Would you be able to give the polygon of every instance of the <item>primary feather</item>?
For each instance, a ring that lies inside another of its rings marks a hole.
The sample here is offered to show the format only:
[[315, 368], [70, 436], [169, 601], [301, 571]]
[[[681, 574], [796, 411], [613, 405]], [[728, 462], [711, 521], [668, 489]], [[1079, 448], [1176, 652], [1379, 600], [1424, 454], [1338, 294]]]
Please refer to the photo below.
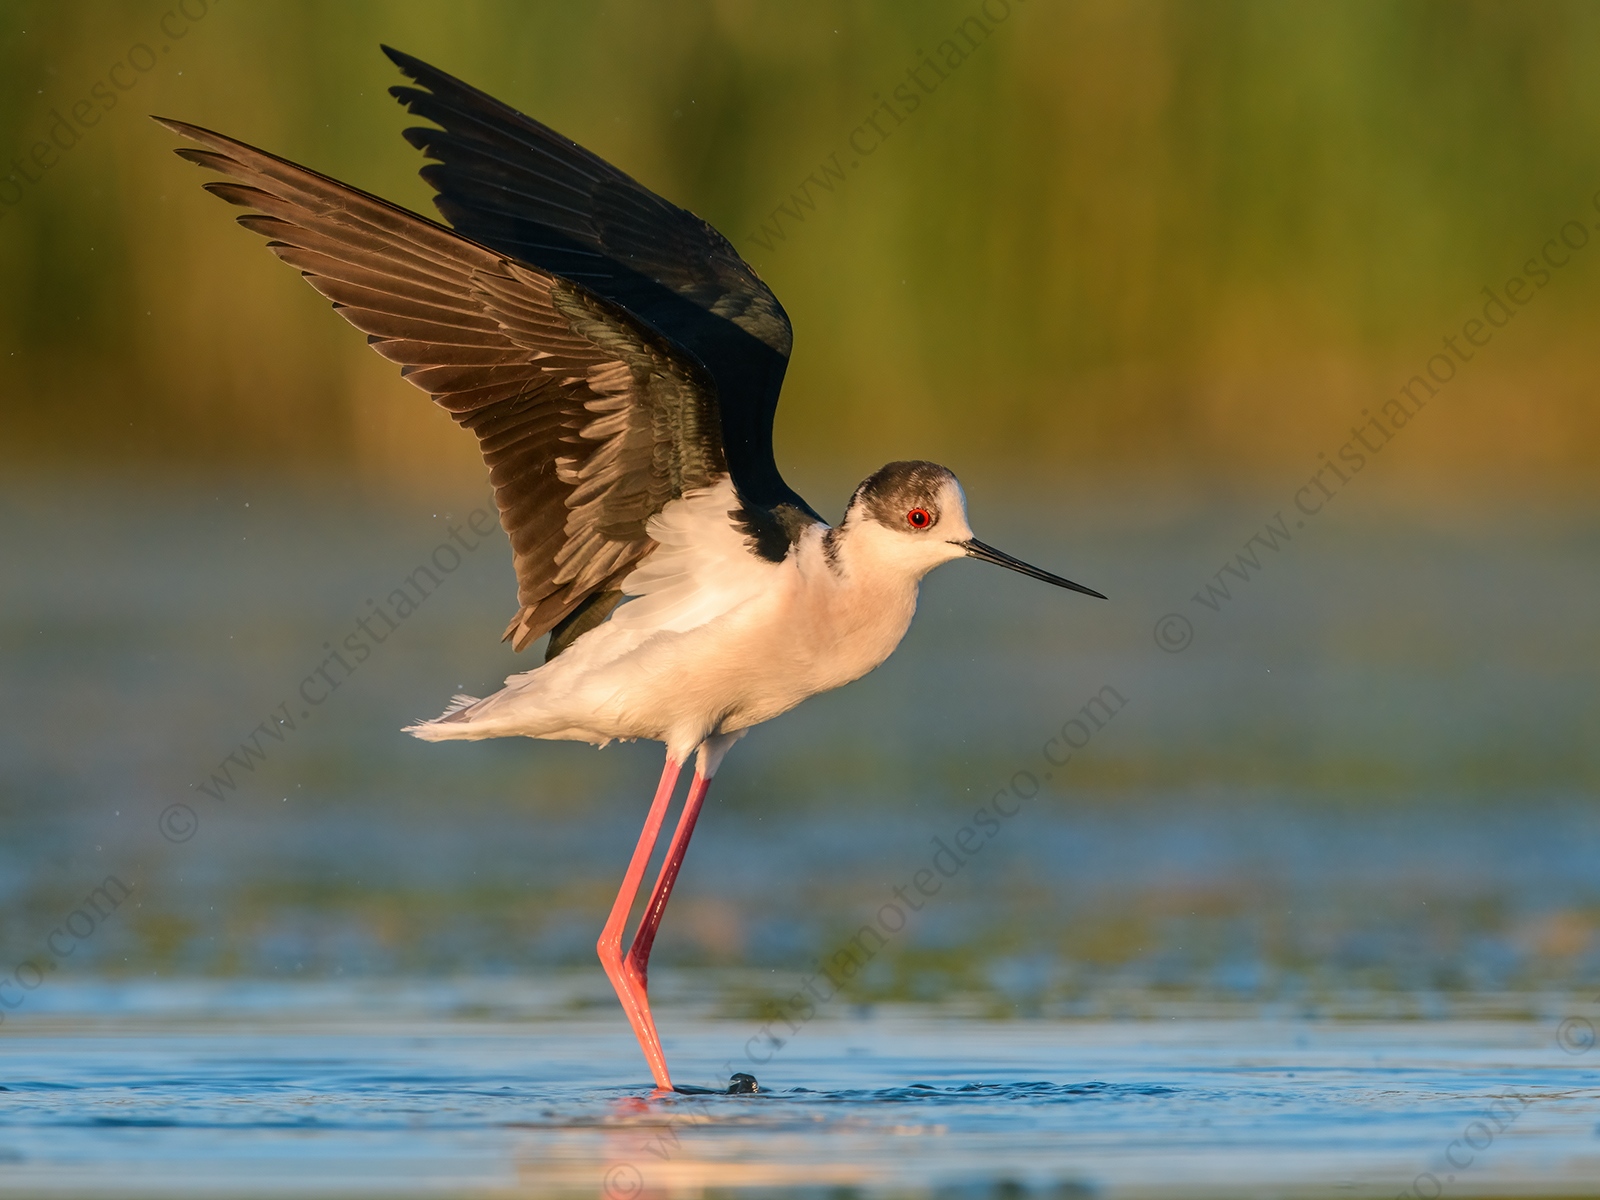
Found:
[[654, 546], [645, 525], [673, 499], [727, 477], [714, 389], [698, 363], [617, 306], [538, 267], [520, 263], [375, 197], [220, 134], [167, 120], [164, 125], [204, 146], [180, 154], [235, 181], [206, 185], [225, 201], [254, 210], [239, 222], [268, 238], [272, 251], [293, 266], [419, 388], [477, 436], [513, 552], [520, 607], [506, 634], [519, 650], [569, 616], [592, 595], [612, 590]]

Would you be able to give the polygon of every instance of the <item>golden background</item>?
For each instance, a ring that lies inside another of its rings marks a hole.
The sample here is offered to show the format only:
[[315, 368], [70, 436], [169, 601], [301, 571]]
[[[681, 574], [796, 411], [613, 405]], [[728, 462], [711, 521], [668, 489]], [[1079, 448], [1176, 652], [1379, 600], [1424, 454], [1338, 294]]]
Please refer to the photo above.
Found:
[[[384, 91], [401, 79], [376, 42], [417, 54], [564, 132], [723, 230], [777, 292], [795, 324], [796, 346], [779, 421], [780, 460], [860, 476], [885, 459], [915, 455], [1069, 475], [1134, 471], [1208, 477], [1294, 478], [1396, 389], [1568, 220], [1600, 221], [1600, 9], [1588, 4], [1205, 3], [1082, 5], [1019, 0], [948, 4], [276, 4], [191, 0], [185, 11], [163, 4], [10, 4], [0, 55], [0, 113], [13, 153], [0, 223], [0, 444], [7, 461], [183, 468], [352, 469], [380, 481], [479, 477], [472, 447], [198, 186], [207, 176], [170, 154], [175, 138], [144, 118], [151, 112], [210, 126], [435, 216], [402, 128], [413, 122]], [[1584, 482], [1598, 459], [1599, 235], [1463, 373], [1407, 450], [1406, 480], [1428, 487]], [[134, 85], [41, 171], [28, 155], [118, 65]], [[878, 108], [926, 59], [945, 66], [914, 112]], [[140, 44], [158, 57], [147, 72], [125, 65]]]

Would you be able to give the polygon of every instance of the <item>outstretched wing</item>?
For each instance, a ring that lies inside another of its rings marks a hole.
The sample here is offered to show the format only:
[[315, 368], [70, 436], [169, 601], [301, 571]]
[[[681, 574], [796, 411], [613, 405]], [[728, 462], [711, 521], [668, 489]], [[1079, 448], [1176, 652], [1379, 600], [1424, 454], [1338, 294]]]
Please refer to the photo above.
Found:
[[252, 210], [239, 223], [270, 238], [269, 249], [293, 266], [414, 383], [477, 435], [513, 549], [521, 609], [505, 634], [518, 650], [553, 627], [552, 653], [607, 614], [620, 597], [621, 581], [654, 546], [645, 523], [672, 500], [727, 476], [714, 385], [694, 361], [614, 304], [548, 271], [516, 261], [380, 199], [222, 135], [179, 122], [161, 123], [205, 148], [178, 150], [179, 155], [230, 178], [205, 187], [226, 201]]
[[[723, 442], [732, 478], [744, 503], [757, 510], [795, 509], [807, 525], [820, 517], [783, 481], [772, 452], [773, 419], [792, 343], [792, 326], [775, 296], [721, 234], [704, 220], [666, 201], [608, 163], [542, 124], [422, 61], [385, 46], [385, 53], [419, 86], [390, 89], [410, 112], [439, 126], [406, 129], [405, 137], [434, 160], [420, 172], [438, 193], [434, 202], [453, 227], [475, 241], [579, 284], [637, 317], [701, 364], [716, 385]], [[751, 520], [770, 522], [770, 513], [754, 511]]]

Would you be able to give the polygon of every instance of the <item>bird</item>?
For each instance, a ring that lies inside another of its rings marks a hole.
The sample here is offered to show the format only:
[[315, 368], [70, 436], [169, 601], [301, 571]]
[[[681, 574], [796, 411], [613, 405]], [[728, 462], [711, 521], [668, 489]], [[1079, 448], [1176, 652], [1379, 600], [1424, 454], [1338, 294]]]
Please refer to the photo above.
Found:
[[[1103, 595], [980, 542], [969, 525], [963, 489], [950, 469], [921, 459], [888, 463], [855, 488], [837, 525], [830, 525], [782, 479], [773, 453], [773, 420], [792, 345], [792, 324], [774, 294], [719, 231], [553, 129], [411, 55], [381, 47], [408, 82], [389, 91], [421, 124], [402, 134], [419, 151], [443, 224], [243, 142], [180, 120], [153, 118], [189, 143], [176, 153], [219, 176], [204, 189], [246, 212], [236, 219], [290, 265], [414, 385], [477, 437], [516, 570], [518, 607], [502, 637], [520, 652], [547, 635], [542, 663], [482, 698], [458, 694], [440, 716], [406, 728], [428, 742], [515, 736], [596, 743], [645, 739], [665, 744], [665, 765], [596, 950], [660, 1091], [675, 1090], [647, 998], [650, 953], [712, 780], [732, 745], [753, 727], [872, 671], [894, 651], [911, 623], [922, 578], [941, 563], [969, 557], [1102, 600]], [[686, 764], [696, 760], [679, 817], [630, 944], [623, 936]]]

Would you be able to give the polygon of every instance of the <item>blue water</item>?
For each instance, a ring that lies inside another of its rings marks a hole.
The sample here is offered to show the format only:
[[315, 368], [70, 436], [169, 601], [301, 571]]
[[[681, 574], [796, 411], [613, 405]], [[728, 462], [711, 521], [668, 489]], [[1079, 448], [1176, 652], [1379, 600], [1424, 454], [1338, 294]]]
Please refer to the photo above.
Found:
[[642, 1060], [620, 1017], [579, 977], [403, 986], [179, 984], [69, 989], [46, 1011], [8, 1027], [0, 1073], [0, 1194], [132, 1195], [598, 1195], [609, 1199], [847, 1188], [865, 1195], [1393, 1195], [1592, 1194], [1600, 1190], [1600, 1051], [1556, 1044], [1558, 1020], [1390, 1022], [1171, 1014], [1147, 1020], [980, 1020], [894, 1008], [817, 1017], [755, 1067], [742, 1054], [753, 1023], [708, 1019], [694, 985], [668, 979], [659, 1017], [681, 1083], [725, 1081], [728, 1061], [757, 1072], [758, 1095], [653, 1097]]
[[[515, 591], [504, 554], [476, 553], [347, 682], [217, 798], [204, 785], [348, 630], [481, 499], [385, 495], [313, 482], [34, 481], [0, 491], [0, 1083], [0, 1194], [574, 1194], [626, 1200], [772, 1189], [886, 1195], [1451, 1195], [1600, 1193], [1600, 1053], [1583, 1040], [1600, 1020], [1600, 679], [1600, 525], [1588, 510], [1544, 504], [1442, 511], [1353, 489], [1213, 611], [1191, 598], [1280, 502], [1094, 486], [1011, 504], [979, 481], [970, 488], [979, 535], [1113, 595], [1105, 605], [963, 562], [934, 573], [904, 647], [872, 676], [751, 733], [719, 773], [657, 945], [650, 978], [678, 1081], [708, 1087], [749, 1070], [760, 1095], [651, 1099], [642, 1060], [592, 952], [660, 765], [655, 746], [421, 745], [398, 727], [530, 663], [497, 643]], [[798, 1034], [783, 1024], [807, 972], [837, 954], [1021, 772], [1040, 788], [883, 946]], [[1108, 682], [1129, 701], [1058, 774], [1045, 747]], [[1152, 636], [1173, 611], [1192, 621], [1193, 645], [1173, 654]]]

